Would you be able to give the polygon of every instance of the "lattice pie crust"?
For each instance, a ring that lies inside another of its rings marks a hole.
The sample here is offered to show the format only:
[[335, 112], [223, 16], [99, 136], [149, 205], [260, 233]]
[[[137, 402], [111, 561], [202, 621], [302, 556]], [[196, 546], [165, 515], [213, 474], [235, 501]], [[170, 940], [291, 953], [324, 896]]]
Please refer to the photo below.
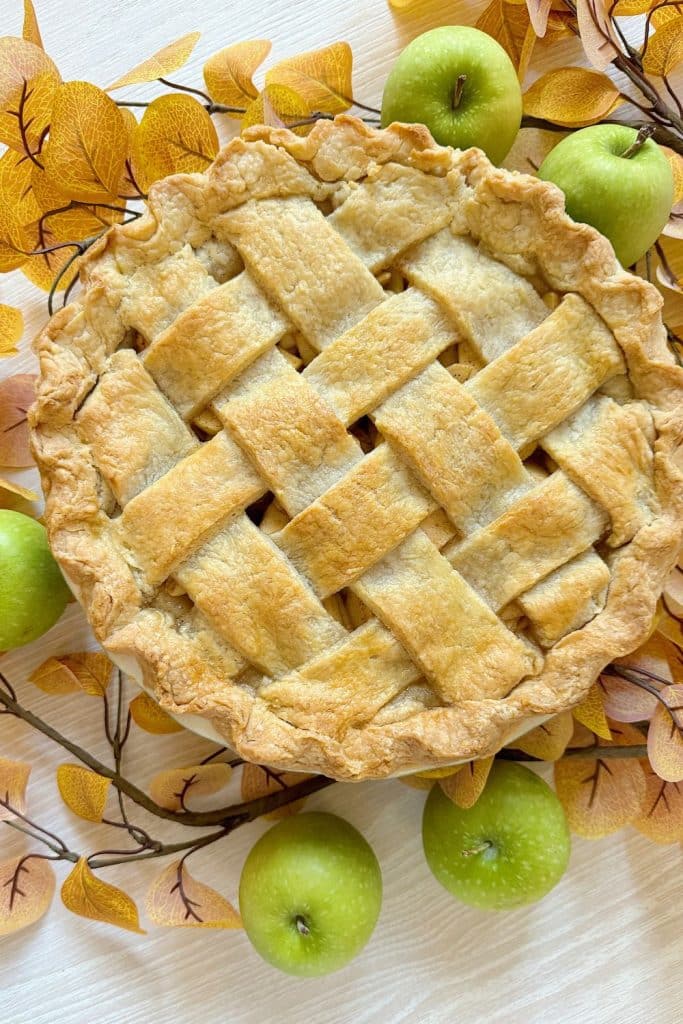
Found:
[[51, 544], [106, 650], [139, 670], [166, 709], [203, 715], [247, 759], [344, 778], [378, 777], [491, 753], [534, 721], [578, 702], [605, 663], [643, 641], [680, 540], [682, 487], [674, 456], [682, 435], [683, 374], [667, 350], [656, 289], [621, 270], [606, 239], [564, 215], [561, 193], [545, 182], [493, 168], [479, 151], [438, 148], [425, 129], [398, 126], [376, 133], [351, 117], [318, 124], [307, 138], [259, 127], [229, 144], [206, 173], [168, 178], [153, 187], [145, 217], [111, 231], [87, 254], [79, 299], [54, 317], [37, 341], [42, 376], [32, 417], [34, 450], [43, 476]]

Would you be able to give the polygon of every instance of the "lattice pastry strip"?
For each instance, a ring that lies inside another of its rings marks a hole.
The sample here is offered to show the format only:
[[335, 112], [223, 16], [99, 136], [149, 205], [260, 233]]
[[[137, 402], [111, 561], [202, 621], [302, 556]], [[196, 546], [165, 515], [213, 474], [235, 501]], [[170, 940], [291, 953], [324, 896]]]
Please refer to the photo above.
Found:
[[[537, 712], [550, 713], [581, 697], [597, 669], [642, 635], [673, 551], [674, 476], [669, 457], [683, 382], [665, 352], [650, 289], [620, 273], [603, 239], [566, 219], [551, 186], [492, 169], [479, 153], [441, 150], [421, 131], [399, 127], [379, 134], [346, 118], [316, 127], [307, 139], [264, 128], [231, 144], [207, 175], [181, 176], [153, 188], [147, 219], [112, 234], [89, 257], [82, 308], [63, 312], [40, 343], [46, 381], [36, 416], [38, 455], [54, 486], [46, 511], [57, 553], [82, 590], [109, 649], [139, 659], [172, 707], [210, 713], [246, 757], [355, 777], [490, 752]], [[81, 463], [88, 473], [69, 515], [54, 508]], [[245, 511], [267, 488], [277, 497], [259, 529]], [[610, 543], [622, 545], [607, 565], [590, 546], [611, 527]], [[200, 421], [213, 438], [202, 446], [186, 424]], [[94, 563], [108, 542], [114, 550], [98, 580]], [[344, 593], [362, 604], [363, 615], [344, 615]], [[359, 415], [375, 421], [369, 432], [360, 447]], [[609, 467], [615, 431], [626, 440]], [[529, 625], [547, 655], [524, 638]], [[543, 456], [523, 464], [536, 445]]]

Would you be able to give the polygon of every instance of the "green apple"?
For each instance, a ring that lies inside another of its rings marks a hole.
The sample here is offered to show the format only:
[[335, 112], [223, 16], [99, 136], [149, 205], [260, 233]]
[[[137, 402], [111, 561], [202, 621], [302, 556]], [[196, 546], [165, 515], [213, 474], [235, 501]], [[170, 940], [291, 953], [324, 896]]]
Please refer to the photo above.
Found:
[[475, 28], [463, 26], [442, 26], [420, 35], [405, 48], [392, 68], [384, 88], [381, 117], [384, 128], [392, 122], [425, 123], [438, 143], [464, 149], [471, 146], [480, 147], [494, 163], [500, 163], [509, 151], [519, 130], [522, 113], [522, 96], [515, 68], [503, 48], [490, 36]]
[[636, 129], [623, 125], [601, 124], [582, 129], [568, 136], [552, 149], [539, 168], [538, 177], [556, 183], [564, 193], [567, 213], [576, 221], [592, 225], [609, 239], [617, 257], [624, 267], [629, 267], [642, 257], [658, 237], [669, 217], [674, 197], [673, 176], [669, 162], [657, 144], [650, 139], [637, 143], [638, 134]]
[[0, 651], [12, 649], [28, 643], [43, 634], [59, 619], [70, 597], [70, 592], [48, 546], [46, 532], [43, 526], [32, 518], [15, 511], [0, 509]]
[[313, 976], [325, 974], [341, 968], [357, 954], [370, 938], [379, 915], [382, 898], [381, 872], [374, 852], [361, 834], [347, 822], [333, 814], [309, 812], [283, 819], [261, 837], [249, 853], [242, 870], [239, 893], [240, 910], [247, 935], [257, 951], [267, 962], [290, 974]]
[[542, 779], [525, 767], [511, 762], [495, 761], [483, 792], [473, 807], [465, 810], [456, 806], [437, 784], [432, 788], [425, 804], [423, 819], [423, 845], [428, 864], [438, 881], [463, 902], [482, 909], [512, 909], [538, 900], [555, 886], [565, 872], [570, 852], [570, 838], [564, 811], [555, 793]]

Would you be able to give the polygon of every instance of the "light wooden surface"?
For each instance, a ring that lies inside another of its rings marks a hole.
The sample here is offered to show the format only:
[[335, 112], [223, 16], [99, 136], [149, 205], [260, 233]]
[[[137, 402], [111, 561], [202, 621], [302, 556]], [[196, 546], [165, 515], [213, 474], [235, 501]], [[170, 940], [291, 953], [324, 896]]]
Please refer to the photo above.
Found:
[[[385, 901], [378, 927], [363, 955], [336, 976], [312, 981], [290, 979], [260, 962], [243, 933], [150, 929], [146, 936], [133, 935], [71, 916], [57, 900], [43, 922], [0, 944], [0, 1019], [10, 1024], [134, 1024], [169, 1020], [177, 1024], [260, 1024], [393, 1022], [503, 1024], [675, 1024], [680, 1021], [680, 971], [683, 960], [683, 877], [680, 847], [657, 847], [631, 831], [594, 843], [575, 840], [569, 873], [555, 891], [537, 906], [503, 915], [484, 914], [457, 905], [432, 879], [421, 855], [420, 822], [424, 795], [395, 782], [334, 787], [309, 801], [309, 807], [337, 811], [360, 828], [375, 848], [384, 870]], [[484, 4], [426, 0], [410, 13], [392, 13], [383, 0], [205, 0], [201, 6], [182, 0], [112, 0], [107, 4], [78, 0], [36, 0], [46, 45], [66, 79], [84, 77], [103, 86], [163, 44], [198, 27], [204, 32], [190, 65], [176, 76], [186, 83], [199, 84], [201, 64], [210, 53], [240, 38], [271, 37], [276, 58], [344, 38], [354, 46], [356, 96], [377, 105], [386, 73], [398, 50], [423, 29], [447, 22], [473, 22]], [[85, 697], [53, 699], [24, 683], [29, 670], [50, 654], [79, 649], [89, 638], [81, 613], [74, 605], [43, 641], [3, 658], [2, 666], [28, 705], [104, 756], [98, 703]], [[60, 804], [54, 780], [55, 765], [66, 758], [20, 723], [1, 718], [0, 754], [34, 762], [29, 805], [33, 817], [59, 831], [73, 848], [88, 851], [121, 838], [73, 818]], [[192, 873], [235, 900], [242, 859], [265, 826], [256, 823], [192, 859]], [[205, 743], [187, 734], [153, 740], [136, 730], [126, 759], [141, 785], [160, 767], [189, 763]], [[0, 278], [0, 301], [16, 303], [29, 311], [27, 339], [44, 319], [43, 298], [17, 275]], [[124, 886], [139, 902], [160, 864], [110, 869], [105, 877]], [[578, 56], [577, 44], [570, 40], [551, 51], [540, 50], [533, 70]], [[3, 32], [20, 33], [20, 0], [2, 0]], [[25, 849], [23, 838], [5, 828], [0, 834], [0, 860]], [[1, 364], [0, 373], [9, 374], [34, 366], [24, 339], [22, 355]], [[127, 91], [145, 99], [153, 88]], [[168, 834], [152, 820], [156, 835]]]

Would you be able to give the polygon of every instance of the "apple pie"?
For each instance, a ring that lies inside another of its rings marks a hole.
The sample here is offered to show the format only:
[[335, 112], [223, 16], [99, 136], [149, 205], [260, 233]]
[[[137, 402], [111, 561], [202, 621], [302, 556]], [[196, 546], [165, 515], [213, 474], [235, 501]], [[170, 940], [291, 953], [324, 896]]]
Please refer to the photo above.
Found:
[[317, 124], [306, 138], [280, 128], [256, 127], [226, 146], [205, 173], [173, 176], [153, 185], [144, 217], [109, 231], [83, 258], [79, 298], [54, 316], [36, 342], [42, 372], [32, 416], [33, 442], [46, 496], [46, 520], [53, 550], [104, 648], [172, 713], [200, 715], [245, 759], [347, 779], [381, 777], [490, 754], [537, 722], [580, 701], [604, 665], [644, 641], [681, 539], [682, 477], [674, 459], [683, 434], [683, 373], [668, 349], [657, 290], [620, 267], [606, 238], [568, 218], [555, 185], [493, 167], [480, 151], [439, 147], [423, 127], [396, 125], [379, 132], [346, 115]]

